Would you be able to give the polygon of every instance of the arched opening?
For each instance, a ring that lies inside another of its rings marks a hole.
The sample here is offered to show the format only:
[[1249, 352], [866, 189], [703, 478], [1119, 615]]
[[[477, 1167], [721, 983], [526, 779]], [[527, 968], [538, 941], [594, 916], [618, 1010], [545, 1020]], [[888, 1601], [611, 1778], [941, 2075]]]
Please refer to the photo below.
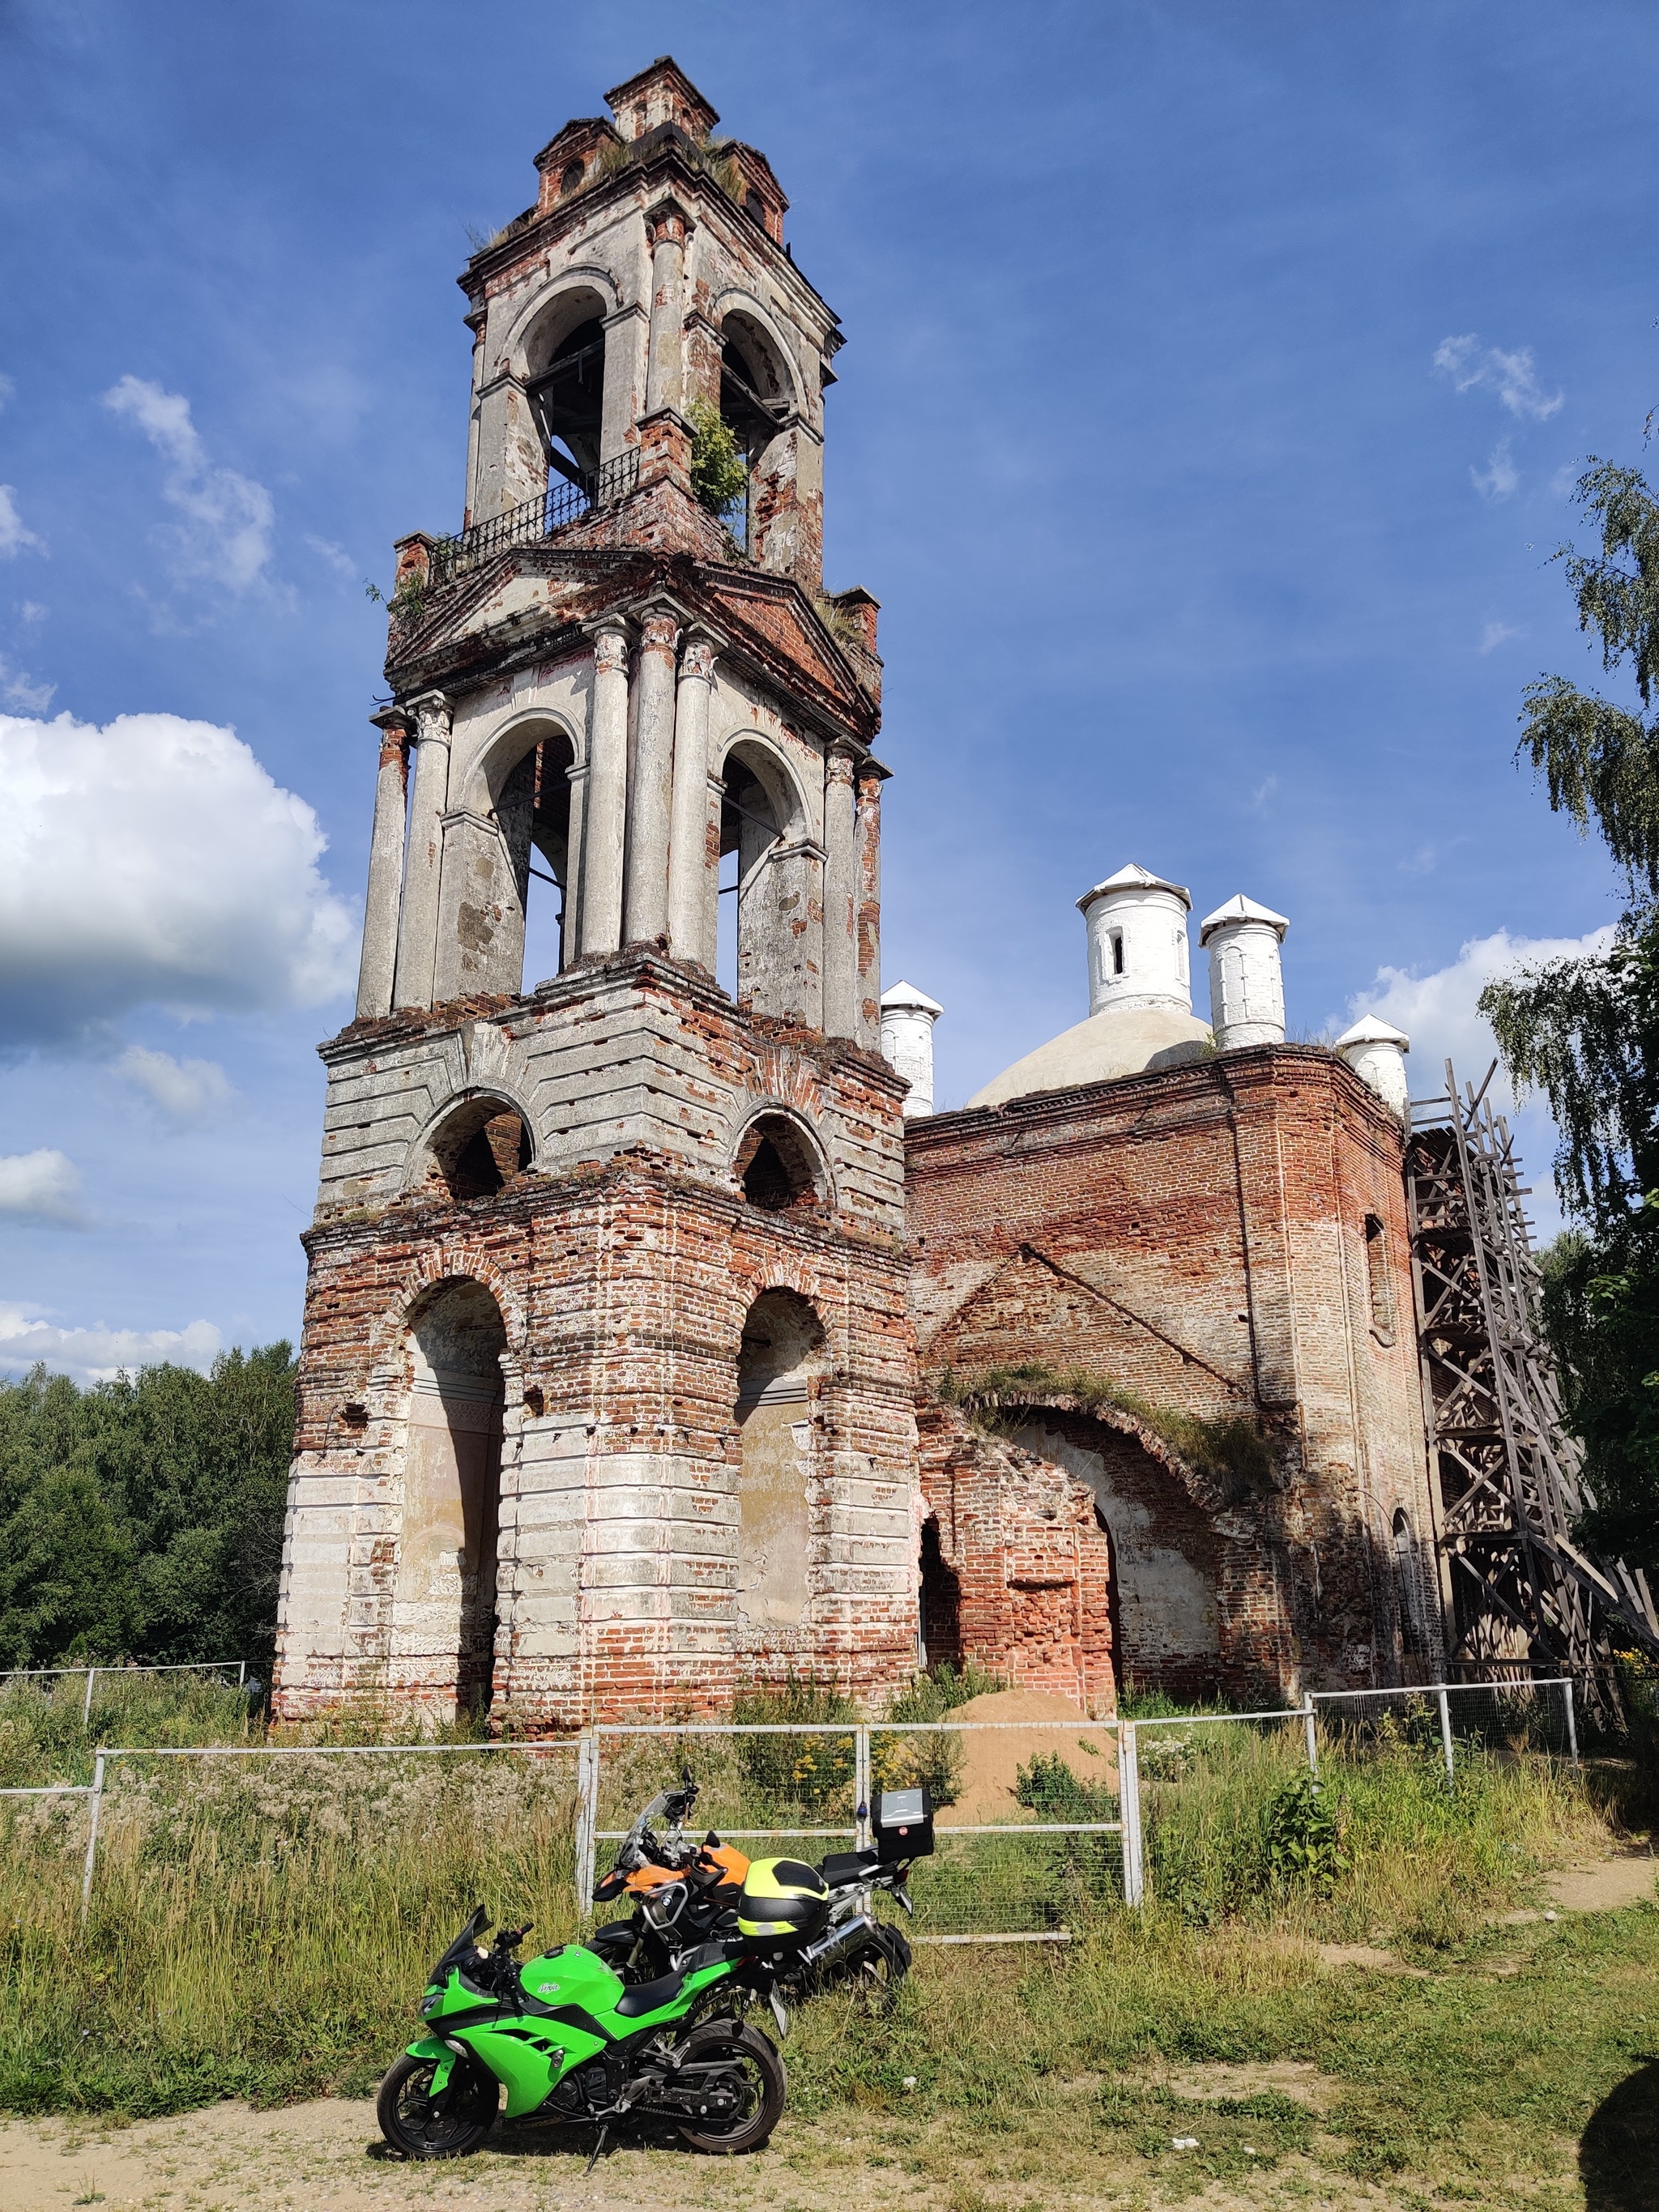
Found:
[[533, 341], [531, 350], [534, 368], [526, 386], [552, 483], [557, 478], [577, 487], [590, 500], [600, 460], [605, 340], [604, 302], [596, 293], [583, 291], [562, 298]]
[[496, 1196], [529, 1168], [534, 1152], [530, 1134], [517, 1109], [497, 1099], [480, 1098], [467, 1101], [447, 1117], [430, 1142], [425, 1182], [432, 1194], [458, 1202]]
[[1388, 1263], [1385, 1228], [1382, 1218], [1374, 1213], [1367, 1213], [1364, 1221], [1366, 1265], [1371, 1328], [1377, 1335], [1389, 1343], [1393, 1342], [1395, 1314], [1390, 1273]]
[[425, 1301], [410, 1322], [411, 1386], [398, 1552], [393, 1660], [400, 1686], [459, 1715], [488, 1708], [493, 1680], [506, 1334], [497, 1302], [482, 1284], [465, 1279], [445, 1283]]
[[738, 1363], [736, 1416], [740, 1441], [736, 1628], [740, 1646], [768, 1643], [777, 1632], [798, 1629], [805, 1620], [809, 1601], [810, 1489], [813, 1470], [811, 1384], [823, 1369], [823, 1333], [811, 1304], [792, 1292], [774, 1289], [755, 1299], [744, 1324]]
[[1121, 1687], [1127, 1682], [1184, 1698], [1212, 1695], [1224, 1668], [1218, 1546], [1215, 1528], [1166, 1465], [1153, 1457], [1135, 1437], [1097, 1420], [1035, 1409], [1013, 1431], [1014, 1442], [1065, 1470], [1095, 1492], [1097, 1527], [1109, 1538], [1109, 1577], [1106, 1595], [1114, 1669]]
[[800, 967], [805, 957], [801, 933], [790, 927], [808, 896], [798, 848], [805, 832], [804, 810], [787, 772], [760, 745], [740, 740], [726, 755], [723, 769], [716, 978], [740, 1006], [787, 1018], [803, 1012]]
[[720, 411], [722, 421], [732, 432], [748, 472], [749, 486], [724, 518], [745, 552], [757, 552], [756, 478], [768, 449], [793, 410], [791, 387], [770, 341], [750, 318], [735, 310], [723, 319]]
[[960, 1585], [958, 1577], [943, 1558], [937, 1517], [930, 1516], [922, 1526], [919, 1565], [919, 1638], [921, 1662], [927, 1668], [947, 1663], [959, 1673], [963, 1662], [960, 1620]]
[[[562, 974], [566, 963], [564, 915], [568, 871], [571, 790], [569, 775], [575, 755], [572, 739], [562, 730], [517, 732], [524, 749], [509, 763], [497, 763], [489, 778], [490, 808], [506, 853], [522, 926], [523, 949], [514, 981], [520, 990]], [[501, 926], [504, 935], [510, 925], [506, 915]]]
[[819, 1205], [824, 1196], [823, 1168], [813, 1145], [801, 1128], [785, 1114], [760, 1115], [746, 1129], [733, 1161], [733, 1172], [747, 1203], [765, 1211], [777, 1212]]

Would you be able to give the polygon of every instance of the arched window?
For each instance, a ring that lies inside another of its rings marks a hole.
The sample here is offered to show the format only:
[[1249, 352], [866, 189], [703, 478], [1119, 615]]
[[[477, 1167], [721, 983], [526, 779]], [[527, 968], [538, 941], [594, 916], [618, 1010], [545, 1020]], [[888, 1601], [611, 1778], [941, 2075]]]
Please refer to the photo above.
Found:
[[801, 847], [808, 831], [805, 811], [791, 776], [765, 746], [742, 739], [727, 752], [722, 770], [721, 854], [716, 977], [740, 1005], [786, 1018], [799, 1018], [807, 1010], [804, 992], [805, 938], [793, 925], [816, 892]]
[[1392, 1523], [1397, 1601], [1402, 1650], [1407, 1657], [1420, 1656], [1428, 1647], [1425, 1627], [1421, 1564], [1409, 1514], [1402, 1508], [1395, 1510]]
[[727, 526], [747, 552], [757, 552], [755, 472], [790, 413], [790, 386], [769, 339], [750, 319], [734, 310], [724, 318], [720, 404], [720, 418], [732, 432], [750, 476], [748, 492], [726, 514]]
[[763, 1115], [746, 1129], [734, 1161], [734, 1174], [749, 1204], [768, 1212], [818, 1206], [824, 1195], [823, 1170], [811, 1144], [799, 1127], [784, 1115]]
[[585, 173], [584, 164], [579, 158], [567, 163], [562, 170], [559, 181], [559, 189], [562, 196], [567, 195], [576, 190], [582, 183]]
[[525, 1172], [532, 1161], [532, 1139], [517, 1110], [498, 1100], [474, 1099], [458, 1108], [444, 1122], [430, 1145], [426, 1182], [434, 1194], [460, 1202], [496, 1195]]
[[529, 344], [532, 365], [526, 387], [544, 456], [552, 476], [577, 487], [591, 499], [600, 457], [605, 335], [604, 325], [605, 304], [597, 293], [585, 290], [561, 298]]

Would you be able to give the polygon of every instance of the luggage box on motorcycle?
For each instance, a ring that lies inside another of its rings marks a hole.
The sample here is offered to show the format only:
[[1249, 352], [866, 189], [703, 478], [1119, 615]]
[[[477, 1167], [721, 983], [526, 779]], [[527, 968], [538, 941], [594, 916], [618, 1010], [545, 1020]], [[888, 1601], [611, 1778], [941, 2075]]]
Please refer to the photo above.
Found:
[[933, 1806], [930, 1788], [925, 1781], [915, 1788], [880, 1792], [877, 1796], [872, 1827], [880, 1864], [886, 1865], [933, 1854], [934, 1849]]

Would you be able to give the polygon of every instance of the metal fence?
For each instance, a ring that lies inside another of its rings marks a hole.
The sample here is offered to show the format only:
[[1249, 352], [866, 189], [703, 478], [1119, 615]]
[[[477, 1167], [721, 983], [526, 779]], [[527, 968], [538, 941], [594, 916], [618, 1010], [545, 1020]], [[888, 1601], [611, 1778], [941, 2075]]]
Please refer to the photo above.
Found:
[[[1319, 1777], [1322, 1746], [1352, 1753], [1401, 1742], [1437, 1756], [1454, 1783], [1460, 1755], [1521, 1750], [1577, 1762], [1578, 1751], [1572, 1681], [1557, 1677], [1545, 1681], [1437, 1684], [1392, 1690], [1308, 1692], [1300, 1705], [1249, 1712], [993, 1723], [597, 1724], [574, 1738], [523, 1742], [98, 1747], [90, 1784], [3, 1789], [6, 1798], [85, 1797], [89, 1809], [80, 1894], [84, 1919], [93, 1894], [106, 1790], [119, 1761], [504, 1759], [572, 1762], [568, 1816], [578, 1911], [587, 1912], [603, 1845], [620, 1841], [642, 1804], [690, 1771], [700, 1785], [695, 1821], [738, 1842], [814, 1860], [836, 1845], [867, 1845], [873, 1793], [928, 1779], [936, 1792], [935, 1851], [914, 1870], [915, 1940], [927, 1943], [1066, 1942], [1075, 1920], [1114, 1904], [1139, 1908], [1147, 1894], [1143, 1778], [1152, 1788], [1154, 1808], [1203, 1764], [1193, 1748], [1211, 1730], [1225, 1744], [1243, 1728], [1298, 1737], [1294, 1762]], [[1226, 1787], [1225, 1755], [1207, 1766], [1211, 1783]]]
[[195, 1672], [228, 1674], [234, 1668], [237, 1686], [245, 1688], [247, 1680], [247, 1662], [244, 1661], [217, 1662], [168, 1662], [155, 1665], [118, 1665], [51, 1668], [0, 1670], [0, 1686], [18, 1680], [63, 1679], [84, 1674], [88, 1681], [82, 1711], [82, 1724], [89, 1723], [96, 1680], [100, 1674], [127, 1680], [156, 1674]]

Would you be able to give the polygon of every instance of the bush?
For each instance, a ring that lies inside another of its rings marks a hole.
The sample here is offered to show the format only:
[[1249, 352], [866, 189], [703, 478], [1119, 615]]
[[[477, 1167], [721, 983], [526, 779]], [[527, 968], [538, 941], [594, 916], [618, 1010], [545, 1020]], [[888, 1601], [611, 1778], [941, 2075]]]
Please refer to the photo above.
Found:
[[822, 1814], [835, 1798], [850, 1790], [854, 1777], [856, 1710], [849, 1700], [825, 1686], [790, 1677], [781, 1688], [757, 1690], [734, 1699], [732, 1719], [738, 1724], [848, 1724], [836, 1734], [773, 1734], [736, 1737], [738, 1764], [755, 1810], [760, 1817], [788, 1807]]
[[1268, 1802], [1264, 1826], [1266, 1866], [1273, 1879], [1284, 1887], [1298, 1881], [1328, 1892], [1347, 1862], [1340, 1844], [1340, 1824], [1336, 1807], [1312, 1775], [1303, 1774], [1288, 1780]]
[[1022, 1765], [1017, 1771], [1015, 1795], [1017, 1801], [1046, 1820], [1087, 1822], [1115, 1820], [1119, 1805], [1115, 1791], [1082, 1781], [1057, 1752], [1036, 1754], [1029, 1767]]
[[748, 483], [748, 470], [733, 434], [708, 400], [700, 398], [692, 402], [688, 414], [692, 433], [690, 465], [692, 488], [696, 498], [711, 512], [722, 515], [744, 495]]

